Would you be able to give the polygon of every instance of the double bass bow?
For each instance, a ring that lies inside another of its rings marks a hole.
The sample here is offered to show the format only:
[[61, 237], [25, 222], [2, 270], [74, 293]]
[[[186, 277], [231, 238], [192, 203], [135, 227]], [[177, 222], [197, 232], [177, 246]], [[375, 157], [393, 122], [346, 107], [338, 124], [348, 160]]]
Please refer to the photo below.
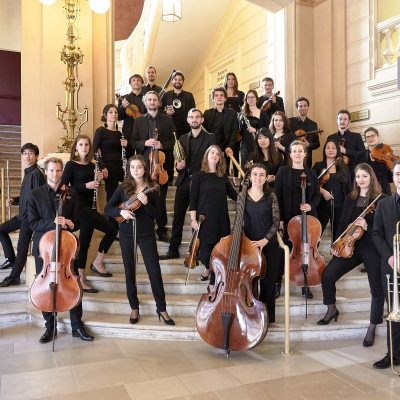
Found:
[[252, 246], [251, 242], [243, 232], [243, 220], [249, 176], [246, 174], [244, 186], [238, 201], [235, 221], [231, 235], [224, 238], [214, 247], [210, 259], [210, 269], [215, 272], [216, 278], [214, 289], [211, 293], [202, 295], [196, 312], [196, 324], [197, 330], [202, 339], [213, 347], [224, 349], [227, 355], [232, 351], [243, 351], [254, 347], [265, 338], [268, 328], [267, 312], [264, 304], [256, 298], [255, 294], [258, 279], [264, 276], [266, 271], [266, 259], [260, 250]]
[[184, 262], [184, 266], [189, 269], [188, 270], [185, 284], [186, 286], [188, 281], [190, 270], [195, 268], [197, 264], [197, 255], [200, 243], [198, 236], [201, 224], [205, 219], [204, 215], [200, 215], [200, 216], [197, 222], [198, 222], [198, 229], [194, 231], [190, 239], [185, 258]]
[[[150, 170], [151, 178], [157, 182], [158, 184], [163, 185], [167, 183], [168, 179], [168, 175], [166, 171], [163, 166], [165, 159], [165, 154], [161, 151], [153, 147], [151, 153], [149, 154], [149, 158]], [[156, 127], [153, 137], [158, 142], [158, 130]]]
[[392, 169], [396, 161], [399, 161], [400, 157], [393, 154], [393, 152], [392, 148], [388, 145], [384, 144], [379, 144], [371, 151], [371, 155], [376, 161], [383, 162], [389, 170], [393, 170]]

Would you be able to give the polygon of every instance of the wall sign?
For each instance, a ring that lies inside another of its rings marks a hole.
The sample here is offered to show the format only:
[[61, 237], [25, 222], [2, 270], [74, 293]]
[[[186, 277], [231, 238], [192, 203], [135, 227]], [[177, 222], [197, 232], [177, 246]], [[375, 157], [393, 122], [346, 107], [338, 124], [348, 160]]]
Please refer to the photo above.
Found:
[[350, 113], [351, 117], [351, 121], [352, 123], [355, 122], [369, 119], [370, 118], [369, 113], [370, 110], [362, 110], [360, 111], [352, 112]]
[[260, 82], [259, 80], [254, 82], [253, 82], [249, 84], [249, 90], [256, 89], [260, 87]]

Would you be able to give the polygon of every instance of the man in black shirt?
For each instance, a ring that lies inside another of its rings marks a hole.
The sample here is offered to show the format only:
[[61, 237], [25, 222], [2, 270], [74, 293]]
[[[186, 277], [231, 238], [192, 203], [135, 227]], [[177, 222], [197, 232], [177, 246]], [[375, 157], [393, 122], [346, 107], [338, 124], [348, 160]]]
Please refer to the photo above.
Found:
[[[24, 173], [24, 177], [20, 191], [20, 196], [12, 199], [7, 199], [6, 206], [9, 207], [13, 204], [19, 206], [19, 214], [0, 225], [0, 239], [4, 252], [6, 260], [0, 267], [0, 269], [12, 268], [11, 274], [0, 283], [0, 287], [16, 286], [20, 284], [20, 276], [26, 262], [29, 245], [32, 235], [32, 231], [29, 227], [27, 208], [28, 198], [32, 189], [42, 186], [45, 182], [45, 178], [36, 163], [39, 155], [39, 150], [37, 146], [31, 143], [26, 143], [21, 149], [22, 158], [26, 166]], [[11, 240], [8, 234], [19, 229], [20, 230], [17, 248], [17, 255], [16, 257]]]
[[[126, 109], [131, 104], [133, 109], [142, 115], [146, 113], [146, 108], [142, 100], [142, 86], [144, 82], [142, 76], [138, 74], [133, 74], [129, 79], [129, 83], [132, 89], [131, 93], [128, 94], [118, 101], [118, 120], [123, 120], [122, 132], [126, 140], [130, 143], [132, 138], [132, 132], [135, 121], [135, 119], [127, 114]], [[134, 153], [128, 145], [126, 148], [126, 158], [129, 159]], [[137, 107], [137, 110], [134, 108]]]
[[214, 135], [201, 129], [201, 125], [205, 121], [200, 110], [194, 108], [189, 111], [187, 120], [191, 128], [190, 132], [182, 136], [179, 140], [184, 150], [186, 160], [177, 161], [176, 167], [179, 174], [175, 184], [177, 187], [175, 198], [174, 211], [174, 217], [172, 229], [172, 236], [170, 242], [169, 250], [164, 255], [160, 256], [160, 260], [166, 260], [174, 258], [179, 258], [179, 247], [182, 241], [182, 234], [186, 213], [190, 203], [190, 184], [193, 173], [197, 172], [201, 170], [202, 161], [205, 153], [208, 148], [216, 143]]
[[[300, 129], [306, 132], [310, 132], [314, 131], [318, 129], [317, 123], [308, 118], [307, 115], [309, 108], [309, 101], [305, 97], [301, 97], [296, 100], [296, 108], [298, 111], [298, 116], [289, 119], [291, 126], [292, 133]], [[306, 158], [306, 165], [311, 169], [312, 163], [312, 152], [320, 147], [319, 134], [317, 133], [312, 133], [305, 138], [307, 139], [303, 142], [308, 149], [308, 155]]]
[[148, 66], [145, 71], [145, 73], [147, 80], [147, 84], [146, 84], [142, 86], [142, 95], [143, 95], [150, 91], [154, 91], [158, 93], [163, 89], [159, 86], [155, 84], [155, 83], [157, 76], [156, 69], [152, 66]]
[[270, 121], [273, 114], [277, 111], [281, 111], [285, 113], [284, 102], [282, 97], [273, 94], [274, 82], [272, 78], [267, 77], [262, 80], [262, 87], [264, 91], [264, 95], [260, 96], [258, 102], [257, 107], [261, 109], [264, 103], [270, 98], [272, 102], [271, 106], [267, 112]]

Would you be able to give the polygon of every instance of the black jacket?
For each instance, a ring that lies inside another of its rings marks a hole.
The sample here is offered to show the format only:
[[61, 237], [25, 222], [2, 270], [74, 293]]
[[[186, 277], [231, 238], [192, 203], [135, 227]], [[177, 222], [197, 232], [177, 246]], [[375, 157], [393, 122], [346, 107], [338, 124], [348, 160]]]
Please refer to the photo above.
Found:
[[[56, 226], [54, 221], [56, 216], [53, 206], [50, 202], [48, 191], [49, 189], [48, 183], [33, 190], [32, 191], [28, 201], [28, 210], [29, 226], [34, 233], [33, 236], [33, 246], [32, 253], [35, 257], [39, 255], [39, 242], [42, 236], [47, 232], [55, 229]], [[80, 229], [80, 224], [78, 218], [79, 207], [78, 206], [78, 198], [75, 191], [69, 188], [69, 195], [63, 207], [62, 215], [67, 219], [71, 220], [74, 225], [73, 231], [76, 231]]]
[[[308, 152], [308, 156], [306, 160], [306, 164], [309, 168], [312, 164], [312, 151], [318, 149], [320, 146], [319, 134], [313, 133], [306, 137], [309, 143]], [[296, 132], [299, 128], [301, 130], [304, 125], [302, 124], [300, 125], [301, 121], [300, 117], [289, 118], [292, 132]], [[317, 122], [310, 120], [307, 116], [305, 123], [306, 128], [305, 131], [308, 132], [314, 131], [318, 129]]]
[[[286, 166], [279, 169], [275, 179], [274, 191], [277, 197], [280, 210], [280, 215], [281, 221], [287, 221], [291, 219], [292, 178], [292, 166]], [[307, 167], [304, 168], [304, 169], [310, 184], [306, 188], [306, 201], [312, 208], [308, 214], [318, 218], [316, 208], [320, 201], [320, 190], [317, 177], [315, 171]]]
[[[276, 103], [272, 103], [271, 107], [270, 108], [267, 112], [267, 113], [269, 115], [269, 119], [276, 111], [281, 111], [285, 114], [284, 102], [282, 97], [278, 96], [276, 96]], [[268, 98], [265, 94], [261, 96], [260, 96], [258, 100], [257, 107], [261, 109], [262, 106], [265, 101], [269, 99]]]
[[[215, 137], [212, 133], [205, 132], [204, 130], [201, 130], [198, 136], [198, 141], [193, 160], [192, 174], [201, 170], [202, 161], [205, 153], [207, 149], [211, 146], [216, 144]], [[179, 140], [184, 150], [186, 158], [186, 165], [184, 169], [180, 170], [177, 169], [179, 175], [178, 176], [176, 181], [175, 186], [179, 186], [182, 182], [188, 171], [190, 160], [188, 160], [189, 154], [189, 144], [192, 133], [190, 132], [181, 136]]]
[[382, 188], [382, 192], [388, 196], [391, 196], [391, 189], [390, 185], [393, 181], [393, 177], [391, 172], [384, 163], [376, 161], [371, 163], [370, 152], [367, 148], [364, 152], [357, 153], [356, 158], [356, 165], [362, 163], [366, 163], [370, 165], [373, 169], [376, 176]]
[[[238, 124], [237, 121], [237, 113], [232, 109], [225, 107], [224, 122], [224, 134], [225, 140], [222, 146], [223, 151], [228, 147], [233, 149], [237, 139]], [[204, 117], [203, 127], [209, 132], [211, 131], [215, 120], [216, 114], [216, 108], [205, 110]]]
[[[173, 132], [175, 132], [175, 127], [172, 118], [164, 114], [158, 113], [157, 118], [157, 127], [159, 136], [159, 140], [162, 144], [163, 148], [162, 151], [172, 151], [175, 141], [174, 137]], [[149, 138], [149, 132], [148, 113], [142, 116], [137, 118], [134, 125], [131, 146], [139, 154], [143, 154], [145, 150], [145, 143]]]
[[160, 93], [162, 89], [163, 88], [157, 85], [156, 84], [151, 87], [149, 83], [148, 83], [142, 86], [142, 96], [150, 91], [155, 91], [156, 93]]

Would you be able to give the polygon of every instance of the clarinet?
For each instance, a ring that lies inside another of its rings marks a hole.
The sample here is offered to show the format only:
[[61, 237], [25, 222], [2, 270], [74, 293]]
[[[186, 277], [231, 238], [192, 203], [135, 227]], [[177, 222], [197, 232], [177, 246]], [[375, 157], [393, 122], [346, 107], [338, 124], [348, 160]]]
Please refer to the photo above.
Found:
[[[241, 117], [244, 121], [247, 127], [247, 128], [251, 128], [251, 125], [244, 111], [241, 108]], [[255, 134], [252, 132], [251, 131], [253, 138], [254, 140], [255, 138]]]
[[[99, 155], [97, 151], [95, 154], [96, 161], [94, 173], [94, 180], [96, 181], [98, 180], [97, 176], [99, 169]], [[92, 209], [98, 210], [97, 209], [97, 195], [98, 189], [95, 189], [93, 195], [93, 200]]]
[[[127, 162], [126, 157], [126, 150], [124, 146], [122, 146], [122, 158], [121, 156], [123, 171], [124, 169], [124, 179], [126, 179], [126, 173], [127, 175], [126, 166]], [[124, 140], [125, 140], [124, 135], [125, 134], [121, 133], [121, 139]]]

